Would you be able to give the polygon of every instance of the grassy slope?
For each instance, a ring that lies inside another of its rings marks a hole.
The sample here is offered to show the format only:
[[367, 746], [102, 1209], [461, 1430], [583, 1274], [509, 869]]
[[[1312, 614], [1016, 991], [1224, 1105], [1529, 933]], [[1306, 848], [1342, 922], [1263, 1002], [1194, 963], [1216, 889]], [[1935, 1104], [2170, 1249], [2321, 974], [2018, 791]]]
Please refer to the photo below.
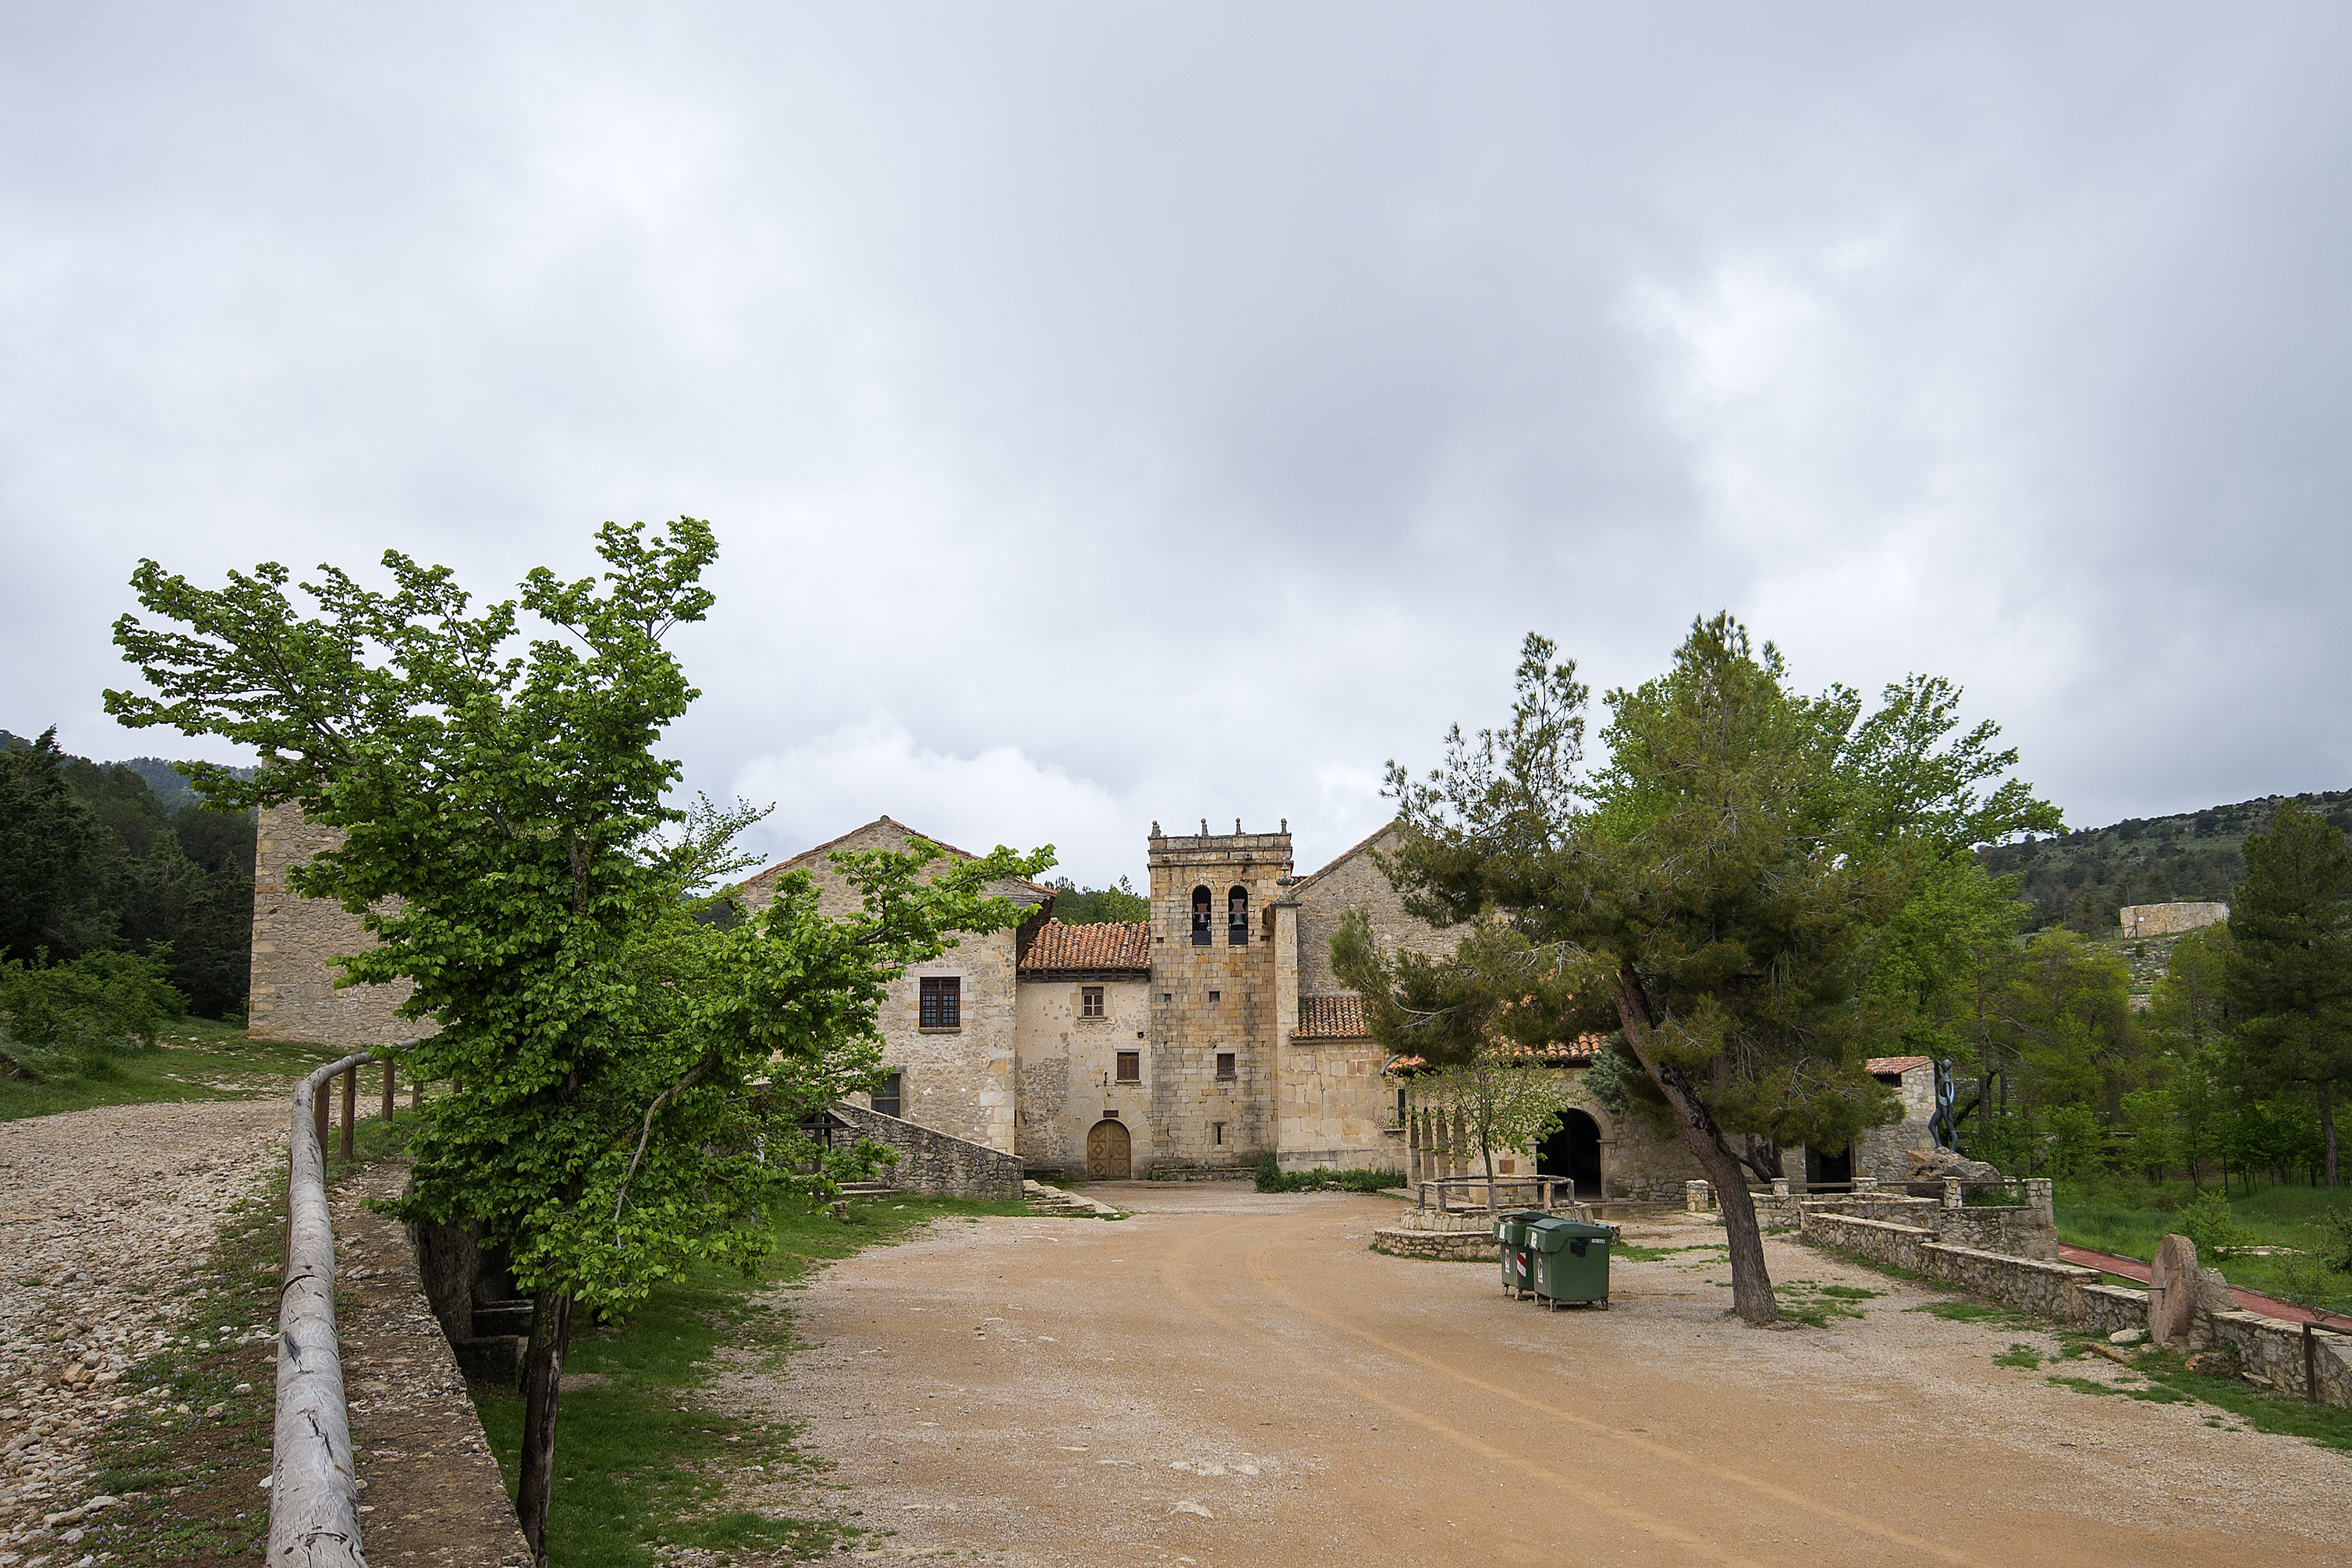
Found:
[[[2145, 1261], [2152, 1258], [2159, 1237], [2179, 1228], [2177, 1210], [2193, 1195], [2186, 1182], [2153, 1184], [2112, 1180], [2094, 1182], [2062, 1180], [2056, 1184], [2056, 1218], [2060, 1240]], [[2352, 1205], [2352, 1194], [2297, 1185], [2263, 1184], [2249, 1194], [2231, 1194], [2232, 1217], [2252, 1236], [2254, 1244], [2311, 1249], [2321, 1244], [2320, 1215], [2332, 1206]], [[2279, 1296], [2284, 1282], [2281, 1258], [2227, 1255], [2200, 1260], [2202, 1266], [2220, 1268], [2231, 1285]]]
[[247, 1041], [242, 1027], [190, 1016], [165, 1028], [154, 1048], [133, 1047], [76, 1056], [39, 1053], [0, 1037], [0, 1048], [37, 1078], [0, 1077], [0, 1121], [112, 1104], [224, 1100], [284, 1092], [302, 1074], [345, 1053], [338, 1049]]
[[[559, 1477], [550, 1517], [550, 1556], [566, 1568], [635, 1568], [654, 1563], [659, 1544], [818, 1556], [856, 1536], [828, 1521], [780, 1517], [730, 1506], [723, 1496], [729, 1476], [760, 1465], [767, 1477], [819, 1474], [823, 1464], [796, 1447], [793, 1426], [736, 1419], [700, 1408], [700, 1394], [721, 1346], [780, 1363], [794, 1344], [786, 1314], [752, 1299], [756, 1292], [801, 1280], [821, 1264], [904, 1237], [926, 1224], [1026, 1212], [1023, 1205], [907, 1198], [853, 1204], [845, 1225], [808, 1205], [797, 1205], [776, 1220], [771, 1254], [758, 1280], [704, 1268], [682, 1285], [659, 1290], [625, 1322], [576, 1333], [566, 1359], [566, 1374], [598, 1373], [605, 1382], [563, 1392], [558, 1426]], [[475, 1384], [474, 1400], [512, 1492], [523, 1417], [520, 1399], [509, 1390]]]

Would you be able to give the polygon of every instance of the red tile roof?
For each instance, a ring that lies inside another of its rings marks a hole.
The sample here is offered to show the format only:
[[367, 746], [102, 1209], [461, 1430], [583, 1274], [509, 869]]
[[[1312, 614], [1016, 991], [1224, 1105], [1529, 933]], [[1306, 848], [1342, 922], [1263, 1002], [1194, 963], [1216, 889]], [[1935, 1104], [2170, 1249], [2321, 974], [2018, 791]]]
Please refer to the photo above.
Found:
[[1034, 933], [1019, 961], [1018, 973], [1024, 975], [1078, 972], [1128, 972], [1148, 974], [1150, 963], [1150, 926], [1149, 921], [1073, 924], [1048, 919]]
[[1874, 1075], [1898, 1074], [1913, 1068], [1932, 1065], [1932, 1058], [1926, 1056], [1906, 1056], [1901, 1057], [1869, 1058], [1865, 1064], [1866, 1070]]
[[[1509, 1058], [1527, 1065], [1570, 1068], [1590, 1066], [1605, 1042], [1602, 1036], [1586, 1033], [1570, 1043], [1553, 1042], [1539, 1047], [1524, 1046], [1512, 1048], [1508, 1053]], [[1414, 1055], [1399, 1057], [1389, 1060], [1383, 1070], [1390, 1073], [1410, 1073], [1428, 1066], [1425, 1058]]]
[[1361, 995], [1353, 992], [1305, 996], [1300, 999], [1298, 1023], [1292, 1037], [1297, 1039], [1350, 1039], [1370, 1037], [1364, 1022]]

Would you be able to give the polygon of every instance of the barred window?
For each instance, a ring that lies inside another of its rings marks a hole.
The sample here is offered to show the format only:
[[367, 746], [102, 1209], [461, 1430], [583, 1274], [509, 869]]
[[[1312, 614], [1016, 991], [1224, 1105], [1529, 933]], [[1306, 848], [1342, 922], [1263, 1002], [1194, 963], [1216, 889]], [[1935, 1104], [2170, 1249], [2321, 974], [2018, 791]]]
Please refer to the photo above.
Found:
[[886, 1075], [881, 1087], [873, 1096], [872, 1109], [879, 1113], [896, 1118], [902, 1115], [902, 1097], [903, 1082], [901, 1071], [891, 1071]]
[[927, 976], [920, 979], [920, 1004], [919, 1026], [926, 1029], [960, 1029], [960, 976]]
[[1123, 1050], [1117, 1053], [1117, 1081], [1126, 1083], [1140, 1083], [1140, 1053], [1133, 1050]]
[[1097, 985], [1081, 987], [1080, 1016], [1087, 1018], [1102, 1018], [1105, 1015], [1105, 987]]
[[1232, 1052], [1222, 1052], [1216, 1054], [1216, 1077], [1221, 1079], [1232, 1079], [1236, 1078], [1236, 1054]]

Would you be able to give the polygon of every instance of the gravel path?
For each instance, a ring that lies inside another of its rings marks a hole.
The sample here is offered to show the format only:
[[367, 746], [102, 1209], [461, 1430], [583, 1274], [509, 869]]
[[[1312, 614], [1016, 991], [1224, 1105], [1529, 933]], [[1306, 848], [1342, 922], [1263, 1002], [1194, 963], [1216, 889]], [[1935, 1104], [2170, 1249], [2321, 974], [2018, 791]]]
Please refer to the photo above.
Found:
[[2053, 1354], [2053, 1336], [2026, 1323], [1946, 1321], [1914, 1310], [1943, 1296], [1772, 1238], [1767, 1253], [1778, 1283], [1862, 1314], [1822, 1328], [1758, 1333], [1727, 1318], [1721, 1231], [1675, 1214], [1628, 1224], [1628, 1239], [1682, 1252], [1613, 1267], [1612, 1310], [1550, 1312], [1502, 1295], [1494, 1266], [1405, 1261], [1366, 1251], [1371, 1230], [1395, 1212], [1384, 1199], [1132, 1187], [1095, 1193], [1139, 1213], [1120, 1224], [1022, 1217], [938, 1226], [914, 1241], [847, 1258], [780, 1300], [807, 1343], [782, 1377], [723, 1352], [717, 1403], [741, 1415], [805, 1422], [803, 1442], [835, 1466], [816, 1489], [738, 1479], [749, 1505], [833, 1509], [890, 1560], [971, 1552], [1017, 1568], [1292, 1568], [1566, 1563], [1810, 1568], [1860, 1563], [1966, 1568], [2151, 1563], [2178, 1567], [2352, 1563], [2352, 1457], [2252, 1430], [2207, 1406], [2126, 1398], [2124, 1370], [2093, 1359], [2036, 1368], [1994, 1361], [2013, 1344]]
[[287, 1100], [276, 1096], [262, 1100], [118, 1106], [0, 1123], [0, 1532], [5, 1532], [0, 1564], [15, 1563], [19, 1547], [56, 1552], [56, 1563], [73, 1563], [78, 1524], [103, 1508], [88, 1495], [86, 1457], [102, 1424], [136, 1405], [140, 1392], [119, 1382], [122, 1372], [172, 1339], [186, 1309], [181, 1280], [210, 1247], [226, 1213], [284, 1161]]

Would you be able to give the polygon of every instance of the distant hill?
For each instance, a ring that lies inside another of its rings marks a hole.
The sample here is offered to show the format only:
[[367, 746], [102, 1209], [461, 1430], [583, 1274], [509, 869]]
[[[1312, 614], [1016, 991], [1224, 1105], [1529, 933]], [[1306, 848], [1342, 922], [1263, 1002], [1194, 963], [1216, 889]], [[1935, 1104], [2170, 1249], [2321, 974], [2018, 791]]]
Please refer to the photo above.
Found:
[[[117, 763], [99, 763], [92, 764], [101, 769], [123, 766], [142, 779], [164, 812], [172, 815], [184, 806], [201, 805], [199, 798], [181, 775], [174, 772], [170, 760], [142, 755]], [[0, 747], [33, 745], [33, 741], [0, 729]], [[250, 778], [256, 771], [249, 767], [234, 767], [227, 770], [239, 778]]]
[[2036, 928], [2063, 927], [2102, 937], [2116, 933], [2120, 909], [2137, 903], [2226, 900], [2245, 872], [2241, 848], [2246, 836], [2265, 825], [2280, 802], [2290, 797], [2312, 805], [2340, 829], [2352, 833], [2352, 790], [2262, 798], [2156, 818], [2134, 818], [2103, 827], [1980, 850], [1979, 861], [1992, 874], [2024, 872], [2021, 893], [2034, 904]]

